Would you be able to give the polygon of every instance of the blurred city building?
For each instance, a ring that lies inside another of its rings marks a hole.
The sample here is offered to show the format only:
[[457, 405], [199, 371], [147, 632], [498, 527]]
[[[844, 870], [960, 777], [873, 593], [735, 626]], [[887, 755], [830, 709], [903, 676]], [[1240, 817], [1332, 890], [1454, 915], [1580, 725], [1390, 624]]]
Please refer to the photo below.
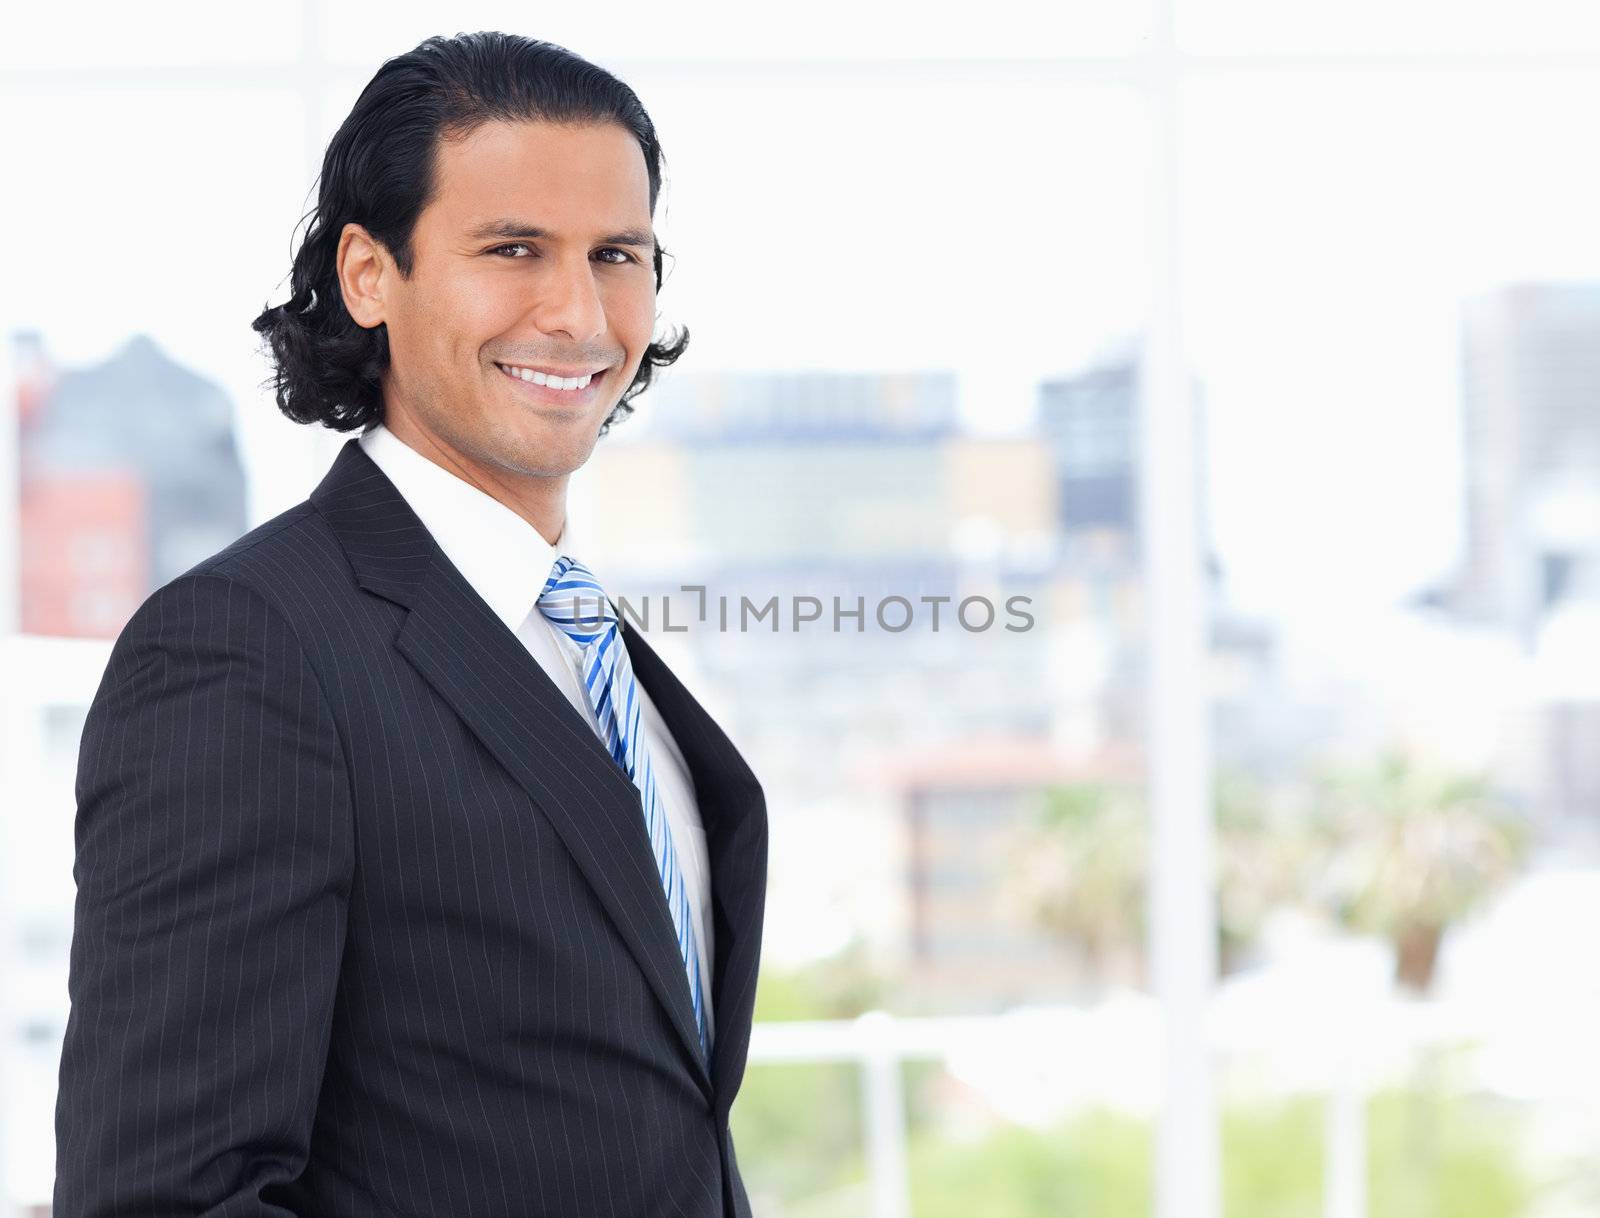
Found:
[[1468, 298], [1461, 305], [1460, 345], [1465, 529], [1462, 562], [1453, 582], [1422, 597], [1457, 621], [1508, 635], [1526, 655], [1530, 706], [1510, 737], [1515, 746], [1501, 768], [1518, 783], [1531, 809], [1553, 825], [1600, 827], [1600, 761], [1592, 743], [1600, 726], [1600, 668], [1594, 657], [1595, 628], [1600, 622], [1600, 282], [1514, 283]]
[[1464, 451], [1466, 543], [1464, 561], [1450, 602], [1457, 615], [1510, 630], [1530, 646], [1542, 621], [1562, 600], [1593, 595], [1600, 580], [1600, 282], [1514, 284], [1464, 300], [1461, 324], [1461, 380]]
[[[653, 390], [648, 414], [596, 448], [592, 477], [599, 492], [585, 525], [624, 599], [658, 607], [643, 627], [669, 646], [681, 643], [687, 669], [722, 694], [762, 772], [774, 821], [771, 909], [813, 909], [831, 899], [841, 919], [921, 997], [969, 1008], [1057, 998], [1082, 980], [1064, 951], [1003, 901], [1008, 865], [999, 846], [1036, 812], [1045, 783], [1100, 769], [1142, 741], [1143, 664], [1138, 524], [1137, 366], [1132, 352], [1038, 387], [1034, 423], [1023, 435], [977, 436], [961, 427], [957, 378], [945, 372], [667, 375]], [[1286, 716], [1252, 718], [1232, 708], [1262, 701], [1271, 666], [1271, 632], [1228, 616], [1213, 560], [1214, 642], [1229, 677], [1217, 700], [1229, 750], [1256, 750], [1259, 730], [1285, 728]], [[907, 629], [885, 628], [873, 610], [898, 596], [916, 606]], [[988, 630], [964, 627], [957, 606], [975, 596], [997, 610]], [[782, 620], [740, 624], [740, 605], [777, 597]], [[789, 606], [804, 596], [820, 600], [818, 621], [793, 625]], [[1026, 627], [1009, 614], [1008, 598], [1025, 596]], [[672, 603], [670, 628], [658, 610], [663, 597]]]
[[[1056, 707], [1044, 673], [1050, 639], [1039, 615], [1049, 603], [1057, 528], [1050, 454], [1036, 437], [978, 438], [960, 430], [956, 377], [942, 372], [871, 374], [796, 373], [667, 376], [653, 389], [646, 426], [626, 425], [596, 449], [592, 478], [600, 490], [585, 528], [609, 563], [608, 578], [632, 604], [670, 596], [673, 621], [644, 624], [665, 645], [682, 641], [687, 669], [722, 694], [742, 745], [758, 758], [774, 821], [770, 909], [814, 909], [833, 901], [836, 924], [851, 926], [884, 958], [903, 955], [903, 826], [896, 794], [871, 779], [883, 749], [929, 747], [979, 731], [1026, 739], [1049, 739]], [[764, 606], [776, 597], [781, 617], [741, 622], [741, 604]], [[1031, 597], [1032, 629], [1006, 609], [1011, 596]], [[795, 625], [791, 607], [815, 597], [818, 620]], [[785, 931], [777, 926], [774, 956], [784, 956]], [[705, 597], [705, 621], [694, 613], [699, 594]]]
[[1045, 790], [1083, 781], [1137, 783], [1140, 779], [1135, 749], [1110, 745], [1090, 760], [1069, 761], [1041, 740], [978, 737], [887, 761], [880, 779], [888, 783], [899, 801], [906, 831], [904, 885], [908, 911], [904, 998], [915, 1009], [985, 1008], [999, 1011], [1016, 1006], [1077, 999], [1097, 982], [1092, 961], [1044, 928], [1009, 879], [1040, 815]]
[[24, 370], [18, 395], [20, 508], [20, 624], [26, 634], [112, 638], [150, 592], [247, 531], [246, 488], [234, 438], [232, 403], [218, 386], [173, 362], [148, 336], [135, 336], [108, 360], [88, 368], [59, 370], [51, 364], [40, 334], [28, 331], [12, 337], [19, 367]]

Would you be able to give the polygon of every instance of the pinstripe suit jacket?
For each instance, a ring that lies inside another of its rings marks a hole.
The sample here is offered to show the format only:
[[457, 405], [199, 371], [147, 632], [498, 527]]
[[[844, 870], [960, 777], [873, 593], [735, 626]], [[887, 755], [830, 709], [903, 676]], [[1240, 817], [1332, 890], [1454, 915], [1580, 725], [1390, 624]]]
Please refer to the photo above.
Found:
[[153, 593], [120, 634], [84, 727], [77, 777], [76, 898], [67, 1026], [57, 1106], [56, 1218], [109, 1215], [328, 1216], [620, 1215], [749, 1216], [727, 1123], [746, 1060], [762, 924], [767, 838], [763, 790], [733, 745], [634, 629], [623, 632], [635, 668], [689, 762], [708, 837], [716, 947], [712, 981], [719, 1028], [708, 1069], [698, 1045], [687, 982], [633, 784], [521, 644], [451, 565], [396, 489], [352, 438], [312, 496]]

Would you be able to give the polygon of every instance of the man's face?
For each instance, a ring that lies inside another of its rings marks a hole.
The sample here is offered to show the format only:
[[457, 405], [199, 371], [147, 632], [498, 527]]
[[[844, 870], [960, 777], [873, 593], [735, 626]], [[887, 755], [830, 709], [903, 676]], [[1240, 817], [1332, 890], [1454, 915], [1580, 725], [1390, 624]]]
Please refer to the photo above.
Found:
[[[493, 121], [480, 126], [464, 139], [439, 144], [436, 196], [420, 215], [414, 231], [412, 276], [401, 280], [391, 265], [382, 280], [382, 319], [387, 325], [391, 361], [383, 382], [386, 423], [399, 431], [397, 412], [455, 459], [501, 480], [506, 474], [564, 478], [588, 461], [601, 425], [633, 380], [652, 335], [656, 307], [648, 175], [642, 150], [633, 135], [620, 125]], [[509, 375], [507, 366], [569, 375], [594, 373], [585, 388], [563, 389]]]

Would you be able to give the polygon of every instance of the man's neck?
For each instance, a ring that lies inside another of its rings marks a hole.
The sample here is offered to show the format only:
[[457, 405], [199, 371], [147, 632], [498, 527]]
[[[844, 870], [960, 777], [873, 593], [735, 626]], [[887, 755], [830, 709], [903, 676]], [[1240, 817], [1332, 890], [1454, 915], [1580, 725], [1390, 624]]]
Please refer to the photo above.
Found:
[[384, 426], [401, 441], [427, 459], [506, 506], [525, 520], [552, 546], [559, 541], [565, 525], [565, 501], [568, 478], [519, 476], [467, 458], [420, 426], [404, 411], [386, 411]]

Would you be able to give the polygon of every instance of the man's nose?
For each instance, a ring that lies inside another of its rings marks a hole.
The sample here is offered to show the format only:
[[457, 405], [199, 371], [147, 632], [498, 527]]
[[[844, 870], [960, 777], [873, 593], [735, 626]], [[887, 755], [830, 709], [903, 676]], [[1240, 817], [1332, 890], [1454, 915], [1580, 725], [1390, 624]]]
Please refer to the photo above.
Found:
[[577, 343], [587, 341], [604, 334], [605, 324], [604, 308], [597, 291], [592, 268], [585, 257], [581, 262], [565, 260], [540, 282], [538, 305], [535, 310], [535, 324], [543, 333], [562, 333]]

